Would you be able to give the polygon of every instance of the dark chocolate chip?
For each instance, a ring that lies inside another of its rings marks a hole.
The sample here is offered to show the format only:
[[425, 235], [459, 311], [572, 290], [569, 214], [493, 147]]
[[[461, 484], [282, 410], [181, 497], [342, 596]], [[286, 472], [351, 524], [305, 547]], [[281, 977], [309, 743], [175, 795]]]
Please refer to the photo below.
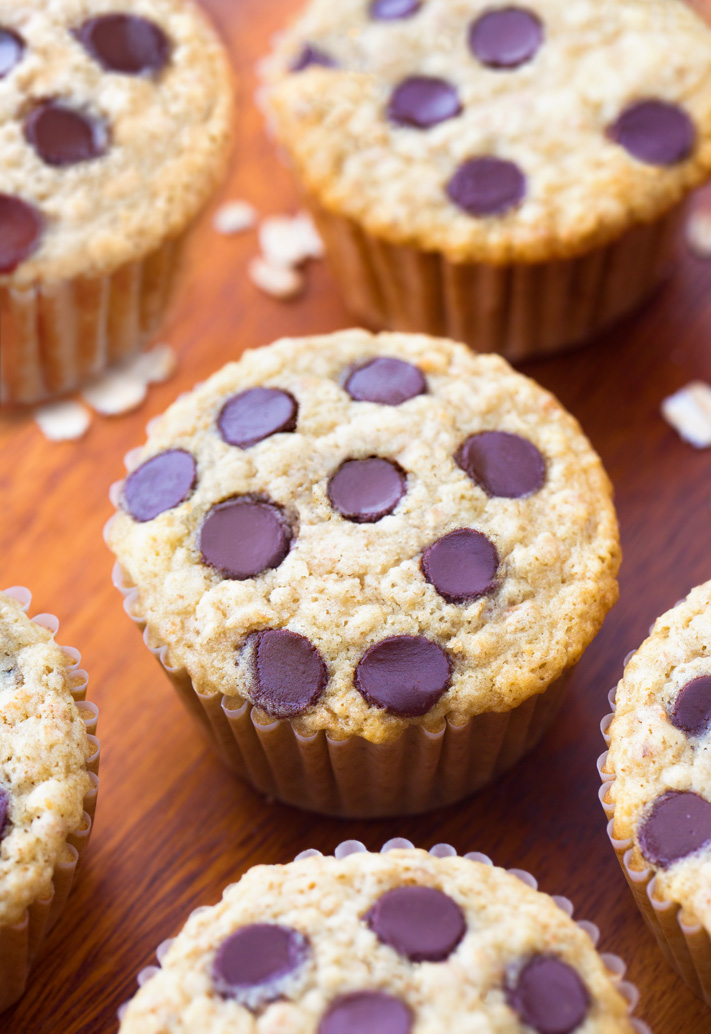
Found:
[[440, 538], [424, 551], [421, 564], [425, 577], [445, 600], [452, 603], [465, 603], [493, 591], [496, 585], [495, 578], [499, 563], [498, 553], [492, 542], [483, 534], [472, 529], [458, 529]]
[[434, 888], [419, 886], [403, 886], [389, 891], [382, 895], [366, 915], [369, 926], [380, 940], [413, 962], [440, 962], [448, 958], [458, 946], [466, 931], [466, 922], [461, 909], [449, 896]]
[[525, 438], [507, 432], [487, 431], [469, 437], [460, 448], [455, 456], [456, 463], [491, 497], [522, 498], [539, 491], [545, 482], [546, 468], [544, 459], [537, 447]]
[[609, 130], [609, 135], [633, 157], [645, 163], [657, 166], [670, 166], [684, 161], [690, 157], [696, 142], [696, 129], [689, 115], [678, 105], [658, 100], [646, 100], [634, 104], [626, 108]]
[[543, 26], [539, 18], [528, 9], [512, 6], [486, 12], [472, 23], [469, 33], [469, 45], [473, 55], [486, 66], [497, 69], [514, 69], [532, 60], [542, 45], [544, 34]]
[[44, 221], [38, 210], [31, 205], [14, 196], [4, 194], [0, 194], [0, 274], [10, 274], [34, 253], [40, 245], [44, 227]]
[[11, 30], [0, 28], [0, 80], [8, 75], [19, 63], [23, 56], [25, 48], [24, 42], [20, 36]]
[[200, 530], [198, 547], [205, 562], [222, 573], [224, 577], [237, 580], [246, 580], [257, 576], [265, 571], [279, 566], [289, 552], [293, 534], [288, 522], [281, 508], [269, 501], [251, 496], [241, 496], [216, 505], [207, 513]]
[[413, 1016], [409, 1007], [399, 999], [382, 991], [362, 991], [340, 996], [333, 1001], [321, 1020], [318, 1029], [318, 1034], [410, 1034], [413, 1026]]
[[295, 431], [299, 405], [290, 393], [278, 389], [258, 387], [241, 393], [229, 399], [222, 408], [218, 420], [218, 425], [221, 436], [226, 443], [243, 448], [247, 448], [277, 433]]
[[584, 1023], [590, 1009], [590, 996], [578, 973], [569, 965], [555, 957], [540, 955], [530, 960], [519, 973], [515, 985], [508, 990], [508, 1000], [511, 1007], [518, 1015], [524, 1024], [540, 1034], [571, 1034]]
[[105, 122], [89, 117], [57, 101], [49, 100], [37, 106], [26, 119], [24, 129], [26, 138], [41, 159], [47, 164], [58, 167], [69, 166], [99, 158], [107, 151], [108, 135]]
[[450, 684], [452, 671], [449, 657], [438, 644], [422, 636], [401, 635], [385, 639], [370, 647], [360, 660], [355, 673], [355, 687], [369, 703], [402, 717], [416, 717], [427, 713], [439, 700]]
[[318, 650], [307, 638], [290, 630], [282, 629], [269, 629], [254, 634], [252, 646], [254, 650], [254, 684], [251, 695], [253, 702], [273, 717], [284, 718], [298, 715], [316, 703], [326, 687], [328, 676], [325, 664]]
[[321, 49], [310, 43], [305, 43], [299, 55], [291, 66], [291, 72], [299, 72], [313, 66], [319, 66], [329, 68], [336, 67], [337, 63], [334, 58]]
[[452, 202], [472, 216], [479, 217], [502, 215], [521, 203], [526, 196], [527, 186], [526, 178], [518, 166], [513, 162], [490, 156], [484, 156], [468, 160], [462, 164], [447, 185], [447, 194]]
[[376, 457], [366, 459], [346, 461], [331, 478], [328, 485], [328, 496], [333, 508], [346, 519], [358, 523], [375, 523], [393, 512], [407, 491], [406, 475], [395, 462]]
[[217, 951], [212, 968], [213, 983], [218, 993], [224, 997], [242, 1001], [249, 1007], [256, 1008], [282, 996], [285, 981], [304, 965], [310, 955], [310, 945], [306, 937], [294, 929], [276, 924], [260, 923], [241, 928], [225, 940]]
[[711, 676], [701, 676], [687, 683], [678, 693], [670, 718], [674, 726], [690, 735], [700, 735], [707, 731], [711, 725]]
[[711, 843], [711, 803], [694, 792], [670, 791], [657, 798], [638, 829], [639, 843], [643, 855], [654, 864], [666, 869], [678, 860], [686, 857]]
[[440, 78], [420, 76], [413, 76], [400, 83], [393, 91], [388, 106], [388, 116], [391, 121], [399, 125], [422, 129], [426, 129], [459, 115], [462, 108], [456, 88], [445, 80]]
[[352, 370], [346, 381], [344, 388], [355, 401], [366, 401], [385, 405], [398, 406], [415, 397], [426, 393], [427, 387], [425, 377], [417, 366], [405, 361], [390, 357], [378, 357]]
[[409, 18], [418, 12], [422, 4], [422, 0], [372, 0], [370, 8], [370, 15], [372, 19], [385, 21]]
[[125, 481], [122, 498], [123, 506], [136, 521], [145, 522], [152, 520], [162, 513], [178, 506], [190, 496], [196, 484], [197, 478], [197, 470], [195, 460], [191, 454], [183, 450], [176, 449], [160, 453], [147, 461], [132, 472]]
[[130, 75], [154, 75], [160, 73], [169, 62], [171, 50], [170, 41], [162, 29], [153, 21], [134, 15], [115, 13], [101, 16], [84, 21], [76, 35], [92, 57], [107, 71]]
[[10, 801], [9, 794], [2, 788], [0, 788], [0, 841], [3, 837], [9, 824], [9, 811]]

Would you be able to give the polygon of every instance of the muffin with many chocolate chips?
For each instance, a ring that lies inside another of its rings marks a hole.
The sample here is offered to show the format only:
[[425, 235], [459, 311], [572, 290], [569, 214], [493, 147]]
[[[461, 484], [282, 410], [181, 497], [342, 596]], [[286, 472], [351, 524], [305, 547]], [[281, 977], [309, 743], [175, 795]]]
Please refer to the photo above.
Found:
[[351, 310], [369, 326], [447, 335], [516, 359], [583, 342], [640, 304], [667, 273], [685, 198], [711, 175], [711, 33], [687, 5], [676, 0], [529, 0], [516, 4], [476, 0], [313, 0], [301, 18], [282, 36], [264, 66], [265, 102], [277, 139], [290, 160], [327, 245], [332, 265]]
[[539, 739], [563, 692], [561, 677], [579, 659], [617, 597], [618, 535], [608, 477], [574, 419], [547, 393], [495, 356], [480, 356], [446, 340], [351, 330], [325, 337], [281, 341], [228, 365], [152, 423], [147, 445], [130, 456], [130, 474], [114, 496], [120, 507], [106, 533], [120, 563], [116, 581], [130, 597], [125, 609], [147, 629], [146, 641], [159, 653], [181, 693], [234, 768], [265, 792], [313, 809], [349, 814], [383, 814], [422, 810], [466, 795], [508, 767]]
[[0, 314], [2, 318], [2, 349], [0, 353], [0, 401], [26, 403], [70, 390], [103, 368], [139, 350], [157, 328], [167, 304], [183, 236], [223, 174], [231, 132], [232, 86], [227, 58], [217, 36], [199, 9], [188, 0], [26, 0], [22, 3], [0, 0], [0, 132], [4, 154], [0, 176]]
[[651, 633], [627, 664], [615, 698], [615, 712], [606, 734], [611, 748], [602, 760], [603, 804], [610, 818], [610, 835], [635, 897], [665, 954], [692, 988], [711, 1005], [711, 720], [711, 581], [693, 590], [687, 598], [657, 620]]

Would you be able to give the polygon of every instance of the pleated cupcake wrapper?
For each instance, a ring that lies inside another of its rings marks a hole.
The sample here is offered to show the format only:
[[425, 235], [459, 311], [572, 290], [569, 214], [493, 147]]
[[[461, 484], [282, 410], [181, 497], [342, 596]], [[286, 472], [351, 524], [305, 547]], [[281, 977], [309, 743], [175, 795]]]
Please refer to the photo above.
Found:
[[[95, 734], [99, 713], [96, 705], [85, 700], [89, 676], [80, 666], [81, 656], [75, 648], [61, 646], [68, 659], [67, 669], [72, 681], [71, 693], [82, 715], [93, 751], [86, 765], [92, 784], [84, 799], [81, 825], [69, 835], [63, 857], [56, 863], [48, 895], [31, 902], [20, 920], [11, 925], [0, 925], [0, 1013], [16, 1002], [24, 992], [31, 966], [45, 939], [64, 910], [82, 858], [89, 842], [94, 820], [99, 780], [100, 744]], [[3, 592], [19, 601], [26, 613], [31, 604], [31, 593], [23, 587], [13, 587]], [[59, 626], [58, 618], [50, 614], [38, 614], [32, 620], [55, 635]]]
[[584, 343], [642, 305], [671, 271], [687, 203], [679, 205], [657, 221], [633, 227], [611, 244], [593, 249], [577, 258], [540, 263], [499, 265], [451, 262], [442, 254], [390, 243], [366, 233], [353, 221], [325, 210], [314, 198], [305, 198], [325, 243], [329, 261], [348, 308], [371, 328], [423, 333], [463, 340], [481, 352], [496, 352], [514, 361], [550, 354]]
[[101, 277], [80, 277], [52, 284], [37, 284], [25, 289], [0, 287], [0, 311], [2, 322], [2, 348], [0, 352], [0, 402], [4, 404], [25, 404], [34, 403], [74, 390], [110, 366], [129, 358], [145, 347], [160, 325], [169, 302], [184, 239], [180, 237], [168, 241], [140, 261], [124, 264], [111, 274]]
[[[669, 963], [698, 997], [711, 1007], [711, 938], [707, 930], [676, 903], [658, 893], [656, 873], [653, 867], [638, 868], [635, 864], [634, 838], [618, 839], [614, 836], [615, 806], [608, 793], [615, 780], [615, 774], [605, 771], [609, 752], [605, 751], [598, 760], [598, 769], [602, 782], [599, 797], [608, 820], [607, 833], [638, 907], [647, 925], [655, 937], [662, 952]], [[601, 721], [601, 730], [606, 743], [610, 743], [609, 727], [614, 717], [616, 688], [608, 694], [612, 712]]]
[[[626, 965], [620, 957], [607, 953], [601, 953], [601, 958], [619, 992], [627, 1002], [630, 1021], [635, 1034], [653, 1034], [647, 1023], [633, 1016], [641, 995], [634, 984], [624, 980]], [[137, 983], [140, 988], [158, 972], [175, 939], [171, 938], [161, 943], [156, 952], [157, 965], [151, 965], [140, 971], [137, 977]], [[339, 860], [356, 853], [368, 853], [366, 846], [358, 840], [348, 840], [339, 844], [334, 851], [334, 857]], [[385, 842], [379, 853], [385, 854], [393, 850], [412, 850], [416, 846], [408, 839], [396, 837]], [[440, 843], [431, 848], [428, 853], [435, 858], [457, 857], [458, 853], [454, 847], [445, 843]], [[576, 920], [577, 925], [588, 935], [597, 950], [601, 930], [594, 924], [583, 920]], [[539, 882], [529, 873], [520, 869], [509, 869], [509, 873], [515, 876], [532, 889], [537, 890]], [[553, 902], [570, 918], [574, 918], [574, 905], [567, 897], [553, 896]], [[463, 855], [464, 859], [490, 866], [494, 864], [488, 856], [479, 852], [470, 852]], [[322, 857], [322, 852], [315, 849], [309, 849], [296, 855], [295, 862], [314, 857]], [[200, 906], [191, 913], [189, 917], [209, 911], [209, 906]], [[128, 1001], [118, 1009], [118, 1017], [121, 1022], [128, 1007]], [[222, 894], [227, 892], [233, 885], [229, 885]]]

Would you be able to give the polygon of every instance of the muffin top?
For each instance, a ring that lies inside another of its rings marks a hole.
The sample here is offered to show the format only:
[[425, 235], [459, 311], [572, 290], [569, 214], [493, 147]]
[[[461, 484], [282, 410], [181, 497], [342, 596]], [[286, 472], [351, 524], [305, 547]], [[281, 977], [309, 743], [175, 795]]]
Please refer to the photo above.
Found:
[[68, 835], [81, 826], [84, 798], [91, 786], [86, 766], [91, 750], [82, 718], [71, 693], [70, 659], [53, 640], [50, 631], [32, 622], [16, 600], [0, 592], [0, 926], [18, 922], [28, 905], [48, 893], [55, 865], [62, 860]]
[[711, 33], [682, 0], [525, 0], [514, 5], [481, 0], [314, 0], [305, 13], [281, 39], [264, 67], [265, 98], [277, 134], [309, 191], [325, 209], [353, 218], [370, 233], [395, 243], [444, 252], [452, 261], [527, 262], [570, 257], [612, 240], [633, 224], [657, 219], [711, 174]]
[[232, 109], [232, 87], [226, 54], [204, 15], [188, 0], [52, 0], [0, 0], [0, 143], [3, 159], [0, 169], [0, 285], [25, 286], [37, 280], [60, 281], [80, 274], [104, 275], [127, 261], [143, 258], [167, 238], [179, 234], [204, 203], [226, 164]]
[[107, 540], [139, 593], [136, 608], [156, 642], [168, 644], [171, 665], [186, 668], [199, 692], [248, 699], [269, 716], [291, 718], [305, 735], [324, 729], [336, 736], [362, 735], [375, 742], [394, 738], [413, 721], [436, 731], [446, 716], [457, 723], [483, 711], [506, 711], [544, 689], [580, 656], [617, 598], [618, 532], [608, 479], [579, 426], [552, 396], [496, 356], [480, 355], [445, 339], [350, 330], [323, 337], [280, 341], [229, 364], [151, 423], [147, 445], [130, 458], [134, 468], [121, 489], [121, 510], [108, 525]]
[[694, 589], [685, 600], [659, 618], [645, 641], [629, 661], [617, 689], [616, 712], [609, 731], [611, 740], [606, 769], [616, 777], [607, 793], [615, 806], [614, 837], [634, 840], [634, 862], [639, 869], [650, 865], [656, 870], [658, 892], [682, 905], [688, 914], [711, 930], [711, 581]]

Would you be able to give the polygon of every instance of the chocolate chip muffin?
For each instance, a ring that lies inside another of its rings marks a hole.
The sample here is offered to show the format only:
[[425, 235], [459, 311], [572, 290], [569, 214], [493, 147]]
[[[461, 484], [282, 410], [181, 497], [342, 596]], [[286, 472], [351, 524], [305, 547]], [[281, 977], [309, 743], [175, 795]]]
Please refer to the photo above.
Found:
[[629, 985], [618, 985], [621, 966], [615, 959], [615, 976], [596, 952], [587, 932], [572, 921], [570, 903], [544, 895], [479, 854], [460, 859], [443, 844], [432, 853], [411, 849], [385, 849], [373, 855], [351, 841], [330, 858], [309, 851], [289, 865], [256, 866], [225, 891], [221, 903], [193, 914], [177, 938], [159, 949], [161, 968], [146, 972], [142, 986], [123, 1014], [120, 1034], [171, 1034], [288, 1031], [298, 1034], [434, 1034], [445, 1027], [455, 1034], [477, 1030], [507, 1034], [641, 1034], [648, 1029], [630, 1016]]
[[351, 330], [324, 337], [281, 341], [228, 365], [151, 424], [148, 443], [129, 457], [130, 474], [113, 495], [120, 509], [107, 528], [107, 541], [119, 560], [116, 581], [128, 596], [126, 606], [184, 697], [234, 768], [264, 791], [301, 806], [342, 814], [385, 814], [420, 810], [464, 796], [507, 768], [540, 737], [562, 694], [561, 679], [591, 641], [617, 596], [618, 536], [608, 477], [574, 419], [546, 392], [495, 356], [480, 356], [446, 340]]
[[98, 744], [94, 735], [98, 709], [85, 701], [87, 674], [78, 668], [79, 653], [57, 645], [52, 637], [58, 622], [50, 615], [40, 615], [34, 622], [25, 614], [31, 600], [27, 590], [12, 589], [0, 594], [0, 1011], [10, 1006], [23, 992], [30, 965], [44, 937], [65, 906], [80, 855], [88, 842], [97, 791]]
[[516, 359], [556, 350], [589, 339], [640, 304], [668, 272], [684, 199], [711, 174], [711, 33], [686, 4], [664, 0], [531, 0], [513, 4], [479, 0], [312, 0], [304, 14], [280, 39], [264, 67], [264, 102], [277, 140], [288, 157], [319, 226], [347, 304], [366, 325], [447, 335]]
[[0, 0], [0, 129], [4, 157], [0, 173], [0, 313], [2, 317], [2, 349], [0, 355], [0, 401], [28, 403], [72, 389], [104, 367], [139, 350], [158, 327], [168, 301], [182, 239], [223, 173], [231, 132], [232, 86], [226, 53], [202, 12], [187, 0], [27, 0], [21, 4]]

